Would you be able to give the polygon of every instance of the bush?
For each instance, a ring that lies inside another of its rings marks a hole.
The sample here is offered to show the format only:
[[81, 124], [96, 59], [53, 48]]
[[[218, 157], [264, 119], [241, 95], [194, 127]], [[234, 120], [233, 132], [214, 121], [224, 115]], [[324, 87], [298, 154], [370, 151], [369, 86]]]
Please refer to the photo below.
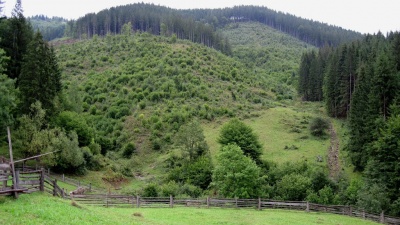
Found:
[[312, 135], [315, 136], [320, 137], [325, 135], [325, 130], [329, 128], [329, 122], [323, 118], [317, 117], [312, 120], [310, 124], [310, 130]]
[[85, 146], [89, 145], [93, 137], [93, 133], [92, 129], [88, 126], [86, 120], [79, 114], [75, 112], [67, 111], [65, 111], [60, 113], [58, 117], [56, 119], [56, 124], [60, 127], [64, 128], [67, 131], [75, 131], [78, 136], [79, 146]]
[[179, 190], [180, 188], [178, 184], [174, 181], [170, 181], [167, 183], [162, 185], [161, 188], [161, 196], [164, 197], [168, 197], [171, 196], [169, 195], [176, 196], [180, 193]]
[[[169, 173], [169, 179], [178, 182], [182, 182], [196, 186], [204, 190], [208, 188], [212, 180], [212, 174], [213, 166], [210, 158], [206, 156], [202, 156], [193, 162], [184, 164], [182, 166], [178, 163]], [[177, 160], [176, 158], [172, 158], [170, 164], [176, 164]], [[173, 167], [174, 165], [169, 166]]]
[[202, 189], [194, 185], [189, 184], [185, 184], [181, 187], [180, 194], [185, 194], [193, 198], [197, 198], [201, 196], [202, 194]]
[[93, 140], [89, 145], [90, 146], [88, 146], [90, 150], [93, 155], [96, 155], [101, 153], [101, 147], [97, 142], [96, 144]]
[[136, 149], [135, 144], [132, 142], [130, 142], [124, 146], [123, 151], [122, 153], [123, 157], [128, 158], [130, 158], [135, 151]]
[[158, 196], [159, 189], [159, 185], [154, 183], [152, 183], [148, 184], [143, 190], [143, 194], [142, 192], [143, 197], [158, 197], [159, 195]]
[[277, 192], [278, 195], [284, 200], [298, 201], [302, 201], [306, 198], [308, 189], [311, 189], [311, 180], [307, 177], [300, 174], [299, 174], [294, 173], [283, 176], [281, 180], [277, 182], [276, 186]]
[[313, 192], [308, 195], [306, 199], [311, 202], [319, 204], [323, 204], [327, 205], [331, 204], [336, 204], [335, 199], [335, 195], [331, 187], [327, 186], [325, 186], [325, 187], [319, 190], [318, 193]]

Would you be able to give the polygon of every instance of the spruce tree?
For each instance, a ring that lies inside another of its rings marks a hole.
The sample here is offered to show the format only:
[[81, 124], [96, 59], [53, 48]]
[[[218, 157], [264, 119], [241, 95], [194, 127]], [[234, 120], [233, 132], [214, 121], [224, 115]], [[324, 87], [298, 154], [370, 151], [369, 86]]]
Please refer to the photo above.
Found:
[[371, 78], [372, 74], [371, 67], [372, 66], [363, 64], [360, 67], [358, 72], [359, 76], [357, 83], [358, 83], [354, 92], [352, 99], [351, 108], [349, 116], [349, 126], [350, 130], [349, 132], [350, 140], [348, 146], [348, 148], [352, 162], [355, 167], [355, 169], [360, 171], [364, 169], [369, 157], [368, 150], [368, 144], [372, 141], [372, 137], [374, 122], [374, 117], [368, 109], [369, 97], [370, 90], [371, 84]]
[[51, 113], [54, 108], [54, 98], [61, 90], [61, 84], [60, 79], [61, 75], [53, 49], [43, 40], [42, 36], [39, 32], [36, 33], [34, 38], [28, 46], [27, 52], [24, 58], [21, 72], [19, 86], [21, 97], [21, 113], [28, 113], [30, 105], [37, 101], [41, 101], [43, 109]]
[[396, 73], [395, 68], [393, 61], [390, 57], [390, 53], [386, 50], [382, 50], [379, 54], [374, 65], [375, 66], [374, 75], [374, 84], [372, 88], [372, 92], [371, 99], [373, 101], [371, 104], [375, 105], [376, 109], [383, 117], [385, 120], [389, 115], [389, 107], [392, 103], [395, 98], [398, 91], [399, 79]]
[[[6, 42], [4, 48], [6, 51], [8, 56], [12, 57], [7, 71], [9, 77], [14, 79], [19, 77], [21, 70], [21, 66], [23, 59], [23, 57], [26, 52], [27, 47], [33, 36], [33, 32], [30, 23], [26, 19], [23, 14], [23, 8], [22, 10], [21, 0], [17, 0], [15, 7], [12, 12], [12, 16], [9, 20], [9, 28], [6, 33], [7, 37], [2, 36]], [[19, 81], [17, 79], [17, 86]]]

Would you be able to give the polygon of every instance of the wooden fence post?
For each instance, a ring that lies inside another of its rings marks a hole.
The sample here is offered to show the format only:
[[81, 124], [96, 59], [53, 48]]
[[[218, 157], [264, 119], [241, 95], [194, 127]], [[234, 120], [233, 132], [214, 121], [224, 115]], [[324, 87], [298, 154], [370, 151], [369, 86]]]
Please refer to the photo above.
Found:
[[62, 188], [62, 198], [65, 198], [65, 190], [66, 189]]
[[91, 183], [89, 183], [89, 192], [93, 191], [92, 190]]
[[352, 216], [352, 207], [350, 205], [349, 209], [348, 216]]
[[235, 197], [235, 205], [237, 209], [238, 207], [238, 199], [239, 198]]
[[173, 201], [173, 197], [174, 196], [170, 195], [170, 208], [173, 208], [174, 202]]
[[40, 174], [40, 184], [39, 188], [41, 192], [44, 192], [44, 183], [45, 173], [43, 168], [42, 167]]
[[261, 198], [259, 196], [258, 201], [258, 210], [261, 210]]
[[365, 209], [364, 211], [363, 209], [362, 214], [363, 219], [365, 219], [366, 215], [365, 214]]
[[136, 202], [137, 208], [140, 208], [140, 197], [138, 194], [136, 197]]
[[65, 176], [66, 175], [62, 174], [62, 179], [64, 183], [65, 181]]
[[50, 168], [48, 168], [48, 176], [50, 176]]
[[[13, 157], [12, 145], [11, 138], [11, 134], [9, 126], [7, 126], [7, 132], [9, 147], [10, 165], [12, 170], [13, 184], [13, 189], [16, 189], [17, 186], [15, 178], [16, 178], [15, 169], [15, 167]], [[18, 198], [18, 192], [14, 191], [16, 192], [13, 193], [15, 198]]]
[[207, 208], [211, 207], [210, 206], [210, 197], [208, 195], [206, 202], [207, 200]]
[[384, 224], [385, 222], [384, 211], [382, 211], [380, 215], [380, 223]]
[[306, 212], [309, 212], [310, 211], [309, 202], [307, 200], [306, 205]]
[[21, 171], [17, 170], [15, 172], [15, 184], [14, 189], [18, 189], [19, 188], [20, 178], [20, 172]]
[[56, 188], [57, 184], [57, 182], [56, 178], [53, 182], [53, 196], [57, 196], [57, 192]]
[[108, 208], [109, 203], [108, 200], [109, 193], [107, 193], [106, 196], [106, 207]]

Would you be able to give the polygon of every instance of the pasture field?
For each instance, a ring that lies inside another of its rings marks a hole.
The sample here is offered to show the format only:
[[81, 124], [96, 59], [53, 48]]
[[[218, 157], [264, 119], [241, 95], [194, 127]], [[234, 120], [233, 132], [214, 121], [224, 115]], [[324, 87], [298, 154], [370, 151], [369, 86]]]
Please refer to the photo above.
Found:
[[301, 211], [277, 210], [265, 210], [259, 211], [252, 209], [186, 208], [110, 208], [83, 206], [74, 204], [70, 201], [52, 197], [39, 193], [21, 195], [18, 200], [2, 197], [0, 200], [0, 224], [6, 225], [17, 224], [95, 224], [133, 224], [156, 225], [217, 224], [243, 225], [250, 224], [274, 224], [278, 225], [295, 224], [313, 224], [338, 225], [377, 224], [377, 223], [349, 217], [322, 213], [308, 213]]

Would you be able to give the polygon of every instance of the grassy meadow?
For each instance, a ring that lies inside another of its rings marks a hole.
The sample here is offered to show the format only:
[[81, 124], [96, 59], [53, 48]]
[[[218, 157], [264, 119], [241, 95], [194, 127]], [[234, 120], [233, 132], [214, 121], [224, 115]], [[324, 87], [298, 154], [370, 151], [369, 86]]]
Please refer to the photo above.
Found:
[[[264, 150], [262, 157], [267, 160], [279, 163], [298, 161], [304, 161], [315, 162], [318, 155], [326, 159], [326, 151], [329, 146], [329, 137], [321, 138], [316, 138], [311, 135], [309, 129], [309, 123], [311, 119], [323, 115], [321, 112], [322, 105], [319, 103], [302, 103], [302, 105], [285, 106], [281, 106], [257, 112], [253, 117], [244, 120], [244, 122], [250, 126], [258, 136]], [[219, 135], [220, 129], [225, 121], [217, 123], [209, 123], [204, 126], [205, 136], [213, 157], [215, 156], [220, 147], [217, 141]], [[325, 165], [326, 162], [320, 162], [321, 165]]]
[[344, 225], [348, 224], [355, 225], [360, 224], [371, 225], [377, 223], [344, 216], [320, 213], [308, 213], [301, 211], [277, 210], [265, 210], [259, 211], [252, 209], [225, 209], [213, 208], [209, 209], [201, 208], [155, 208], [151, 209], [135, 208], [108, 208], [75, 205], [69, 201], [58, 198], [54, 198], [40, 193], [35, 193], [28, 195], [21, 195], [19, 199], [15, 200], [11, 198], [0, 198], [0, 224], [6, 225], [17, 224], [77, 224], [81, 225], [88, 224], [133, 224], [156, 225], [210, 224], [230, 224], [234, 225], [259, 224], [274, 224], [278, 225], [295, 224], [305, 224]]

